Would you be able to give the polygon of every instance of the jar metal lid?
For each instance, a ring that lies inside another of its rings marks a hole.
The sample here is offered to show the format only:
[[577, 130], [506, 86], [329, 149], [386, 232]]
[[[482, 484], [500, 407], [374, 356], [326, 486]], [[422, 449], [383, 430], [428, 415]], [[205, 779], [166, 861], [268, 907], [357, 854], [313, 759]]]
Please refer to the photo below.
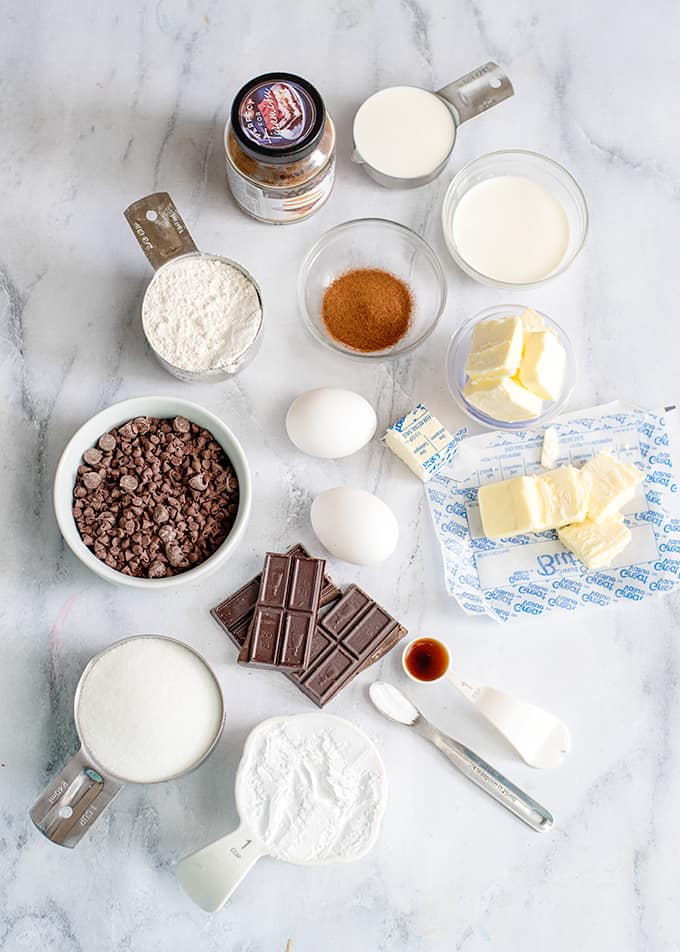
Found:
[[308, 81], [296, 75], [283, 72], [272, 72], [255, 77], [243, 86], [234, 99], [231, 110], [231, 125], [235, 136], [244, 152], [267, 164], [289, 164], [305, 157], [313, 151], [322, 137], [326, 121], [325, 105], [319, 93]]

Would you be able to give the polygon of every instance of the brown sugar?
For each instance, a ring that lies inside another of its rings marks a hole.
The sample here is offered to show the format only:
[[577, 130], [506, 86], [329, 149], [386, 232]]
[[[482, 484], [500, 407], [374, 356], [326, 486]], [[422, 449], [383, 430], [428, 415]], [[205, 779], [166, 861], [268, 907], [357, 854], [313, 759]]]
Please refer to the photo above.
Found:
[[323, 321], [332, 338], [350, 348], [365, 353], [383, 350], [396, 344], [408, 331], [413, 310], [413, 298], [409, 287], [393, 274], [379, 269], [367, 268], [348, 271], [331, 283], [324, 293], [321, 311]]

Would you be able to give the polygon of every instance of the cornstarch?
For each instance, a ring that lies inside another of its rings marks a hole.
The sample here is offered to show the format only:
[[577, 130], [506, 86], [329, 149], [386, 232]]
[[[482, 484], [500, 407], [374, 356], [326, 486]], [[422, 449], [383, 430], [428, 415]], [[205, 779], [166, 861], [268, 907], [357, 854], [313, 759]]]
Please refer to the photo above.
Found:
[[184, 257], [159, 270], [149, 286], [144, 299], [142, 314], [143, 327], [149, 342], [162, 358], [178, 369], [199, 373], [220, 369], [230, 370], [255, 340], [261, 321], [262, 310], [259, 294], [253, 282], [237, 268], [222, 260], [202, 255]]
[[381, 818], [383, 796], [383, 776], [374, 768], [376, 761], [366, 740], [348, 724], [338, 719], [328, 718], [323, 727], [310, 730], [305, 715], [263, 725], [249, 743], [246, 756], [239, 770], [238, 787], [244, 815], [263, 841], [271, 855], [290, 862], [320, 863], [351, 860], [362, 855], [370, 844]]

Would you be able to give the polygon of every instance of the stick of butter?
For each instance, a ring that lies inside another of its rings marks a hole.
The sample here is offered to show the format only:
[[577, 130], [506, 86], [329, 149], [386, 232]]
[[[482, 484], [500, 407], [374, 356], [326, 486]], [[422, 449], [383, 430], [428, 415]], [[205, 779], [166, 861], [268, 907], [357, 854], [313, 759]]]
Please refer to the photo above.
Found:
[[509, 376], [494, 377], [469, 380], [463, 391], [465, 397], [470, 404], [492, 418], [509, 422], [518, 422], [539, 416], [542, 410], [542, 399], [522, 386], [517, 380]]
[[471, 379], [480, 378], [497, 377], [503, 375], [513, 376], [518, 370], [522, 356], [524, 332], [524, 325], [520, 316], [511, 316], [503, 318], [484, 320], [475, 325], [472, 336], [464, 371]]
[[557, 400], [562, 392], [566, 366], [566, 352], [554, 333], [549, 330], [542, 330], [524, 334], [524, 351], [520, 363], [518, 376], [522, 384], [529, 390], [546, 400]]
[[478, 499], [483, 530], [487, 538], [496, 539], [531, 532], [538, 532], [556, 528], [585, 519], [588, 505], [590, 480], [583, 472], [570, 465], [536, 476], [521, 476], [479, 487]]
[[621, 508], [634, 497], [636, 488], [643, 480], [643, 475], [634, 465], [621, 462], [606, 452], [601, 452], [585, 464], [583, 471], [589, 474], [591, 481], [591, 491], [587, 517], [594, 522], [604, 522], [617, 516]]
[[408, 413], [389, 427], [385, 434], [385, 444], [400, 459], [425, 483], [453, 458], [458, 445], [467, 431], [463, 427], [452, 436], [427, 407], [419, 403], [414, 410]]
[[588, 519], [578, 524], [568, 525], [558, 529], [558, 538], [570, 550], [590, 569], [598, 569], [608, 566], [619, 553], [624, 550], [631, 540], [631, 532], [620, 518], [598, 523]]

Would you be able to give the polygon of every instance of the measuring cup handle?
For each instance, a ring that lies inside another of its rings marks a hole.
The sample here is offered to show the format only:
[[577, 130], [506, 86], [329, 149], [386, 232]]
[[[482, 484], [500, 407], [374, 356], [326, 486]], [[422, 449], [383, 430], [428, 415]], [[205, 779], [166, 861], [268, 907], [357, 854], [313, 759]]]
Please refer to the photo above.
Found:
[[494, 62], [489, 62], [483, 66], [469, 73], [437, 91], [437, 95], [447, 101], [455, 109], [458, 125], [463, 123], [514, 95], [514, 89], [507, 75]]
[[159, 192], [144, 197], [133, 203], [125, 210], [124, 214], [142, 250], [155, 270], [171, 259], [177, 256], [198, 251], [196, 244], [168, 192]]
[[218, 911], [230, 897], [240, 883], [255, 863], [266, 851], [260, 839], [242, 823], [235, 831], [217, 840], [180, 861], [174, 870], [181, 886], [192, 900], [204, 910], [212, 913]]
[[81, 749], [51, 782], [30, 810], [30, 817], [37, 828], [55, 844], [73, 848], [125, 785], [103, 773]]

